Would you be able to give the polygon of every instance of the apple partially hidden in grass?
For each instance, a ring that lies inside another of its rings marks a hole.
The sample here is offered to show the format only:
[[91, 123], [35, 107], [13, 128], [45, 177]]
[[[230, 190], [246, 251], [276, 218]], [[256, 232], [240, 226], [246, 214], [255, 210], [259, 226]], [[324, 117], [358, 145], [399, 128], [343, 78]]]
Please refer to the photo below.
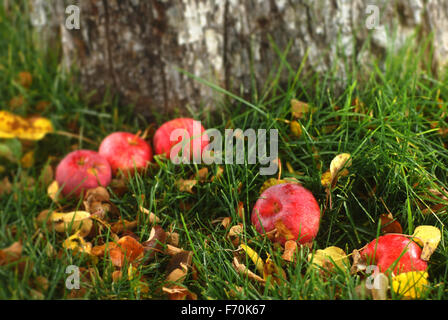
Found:
[[[427, 269], [427, 263], [420, 258], [422, 250], [417, 244], [408, 237], [398, 234], [386, 234], [372, 241], [360, 251], [361, 259], [363, 259], [367, 265], [374, 265], [378, 266], [380, 272], [385, 273], [392, 271], [396, 274], [413, 271], [423, 271]], [[392, 268], [388, 270], [391, 266]]]
[[317, 234], [319, 227], [321, 213], [319, 205], [311, 192], [303, 187], [299, 185], [291, 183], [282, 183], [268, 188], [261, 194], [254, 207], [252, 213], [251, 220], [256, 229], [260, 233], [268, 233], [275, 229], [279, 232], [279, 236], [274, 238], [273, 241], [284, 244], [286, 240], [295, 240], [302, 244], [311, 242]]
[[171, 158], [171, 154], [177, 156], [183, 148], [182, 143], [186, 143], [185, 148], [188, 154], [187, 155], [182, 153], [181, 155], [189, 160], [193, 157], [197, 159], [201, 157], [203, 150], [207, 147], [209, 140], [204, 128], [199, 121], [189, 118], [178, 118], [167, 122], [157, 129], [153, 139], [153, 145], [156, 154], [165, 154], [166, 158]]
[[55, 178], [59, 186], [64, 188], [61, 191], [64, 196], [80, 196], [85, 190], [101, 186], [105, 187], [111, 182], [111, 168], [107, 160], [98, 153], [91, 150], [78, 150], [70, 153], [63, 158], [56, 168]]
[[121, 170], [124, 173], [133, 173], [134, 169], [141, 170], [143, 169], [151, 162], [153, 153], [149, 144], [141, 138], [138, 135], [126, 132], [115, 132], [104, 138], [99, 148], [99, 154], [105, 158], [109, 163], [114, 174]]

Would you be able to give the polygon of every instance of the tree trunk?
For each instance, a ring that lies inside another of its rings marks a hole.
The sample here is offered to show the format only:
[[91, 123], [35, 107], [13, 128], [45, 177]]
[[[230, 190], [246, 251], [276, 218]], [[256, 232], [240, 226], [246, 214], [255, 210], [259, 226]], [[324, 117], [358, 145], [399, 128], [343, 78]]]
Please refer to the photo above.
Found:
[[[374, 12], [369, 10], [365, 0], [346, 1], [342, 0], [159, 0], [87, 0], [71, 1], [50, 0], [61, 31], [65, 64], [76, 65], [80, 72], [80, 81], [86, 90], [97, 90], [97, 97], [102, 96], [107, 88], [121, 97], [123, 103], [133, 103], [139, 112], [148, 117], [153, 112], [171, 112], [175, 109], [185, 110], [187, 105], [193, 107], [213, 107], [220, 98], [215, 91], [179, 72], [179, 67], [237, 94], [245, 94], [255, 87], [260, 89], [281, 60], [273, 48], [272, 42], [282, 51], [291, 43], [286, 59], [293, 70], [297, 70], [307, 51], [305, 70], [324, 72], [336, 66], [342, 85], [345, 78], [345, 56], [364, 64], [383, 55], [392, 38], [385, 30], [396, 30], [395, 46], [399, 46], [419, 29], [417, 41], [423, 43], [430, 33], [434, 34], [432, 42], [434, 49], [433, 53], [434, 71], [444, 67], [448, 61], [448, 0], [375, 0], [368, 2], [379, 7], [379, 22], [374, 29], [367, 28], [374, 26]], [[65, 6], [76, 3], [80, 8], [80, 30], [68, 30], [64, 25], [66, 17]], [[364, 45], [371, 33], [372, 37], [370, 45]], [[35, 3], [43, 0], [30, 0]], [[280, 80], [285, 80], [285, 74]]]

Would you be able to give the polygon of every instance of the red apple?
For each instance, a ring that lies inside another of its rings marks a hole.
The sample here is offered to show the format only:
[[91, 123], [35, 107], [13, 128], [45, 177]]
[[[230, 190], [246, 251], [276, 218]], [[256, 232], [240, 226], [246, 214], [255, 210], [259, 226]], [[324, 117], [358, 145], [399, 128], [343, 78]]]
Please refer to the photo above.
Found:
[[126, 132], [115, 132], [104, 138], [99, 148], [99, 154], [103, 156], [109, 163], [112, 169], [112, 173], [116, 174], [120, 170], [125, 173], [130, 172], [130, 173], [134, 172], [134, 168], [138, 170], [143, 169], [152, 161], [152, 150], [149, 144], [145, 140], [134, 134]]
[[380, 271], [384, 273], [390, 267], [395, 263], [393, 270], [395, 274], [412, 271], [423, 271], [427, 269], [427, 263], [420, 258], [422, 250], [417, 244], [408, 237], [398, 234], [386, 234], [370, 242], [360, 253], [362, 258], [366, 260], [367, 264], [377, 265]]
[[[300, 185], [289, 183], [282, 183], [268, 188], [261, 194], [254, 207], [252, 213], [251, 220], [257, 231], [260, 233], [272, 231], [275, 227], [280, 233], [285, 233], [285, 228], [289, 235], [287, 239], [282, 235], [273, 241], [284, 244], [286, 240], [296, 240], [302, 244], [310, 242], [314, 239], [318, 232], [320, 220], [320, 208], [316, 200], [311, 192]], [[281, 226], [283, 230], [278, 230]]]
[[190, 140], [190, 150], [189, 148], [190, 160], [193, 156], [198, 159], [202, 154], [202, 152], [208, 144], [209, 140], [204, 128], [199, 121], [189, 118], [178, 118], [164, 123], [156, 132], [153, 139], [154, 150], [156, 154], [165, 154], [166, 158], [170, 158], [170, 154], [178, 155], [182, 148], [182, 139], [185, 138]]
[[60, 187], [63, 187], [62, 194], [66, 196], [70, 195], [80, 196], [83, 191], [100, 186], [106, 187], [111, 182], [111, 169], [109, 164], [106, 159], [102, 157], [99, 153], [89, 150], [78, 150], [70, 153], [63, 158], [56, 168], [56, 175], [55, 177]]

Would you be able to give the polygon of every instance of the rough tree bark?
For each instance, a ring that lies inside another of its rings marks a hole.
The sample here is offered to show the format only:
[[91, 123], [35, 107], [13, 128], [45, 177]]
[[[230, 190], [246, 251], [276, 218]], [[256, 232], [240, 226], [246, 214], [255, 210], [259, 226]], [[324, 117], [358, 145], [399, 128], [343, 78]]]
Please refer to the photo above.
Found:
[[[65, 64], [70, 65], [74, 64], [80, 69], [80, 81], [87, 90], [97, 89], [100, 97], [108, 87], [122, 98], [123, 103], [135, 103], [139, 112], [147, 116], [153, 111], [168, 112], [176, 108], [182, 109], [187, 105], [194, 107], [214, 105], [217, 95], [213, 90], [180, 73], [175, 67], [183, 68], [228, 90], [240, 92], [241, 88], [250, 91], [254, 78], [258, 87], [262, 86], [268, 75], [280, 60], [270, 44], [269, 36], [282, 51], [292, 41], [287, 60], [293, 68], [298, 68], [308, 49], [308, 56], [305, 67], [322, 73], [335, 66], [343, 83], [345, 72], [343, 56], [356, 59], [362, 64], [366, 64], [373, 58], [381, 56], [393, 37], [385, 30], [396, 30], [395, 46], [399, 46], [419, 29], [417, 41], [423, 42], [432, 33], [434, 70], [438, 70], [448, 63], [448, 0], [373, 0], [368, 3], [363, 0], [135, 0], [49, 0], [51, 9], [61, 32]], [[80, 30], [69, 30], [63, 26], [66, 18], [65, 7], [71, 4], [79, 5], [81, 11]], [[368, 29], [365, 24], [372, 13], [365, 12], [368, 4], [377, 5], [380, 10], [379, 25], [374, 29]], [[42, 0], [31, 0], [37, 9]], [[363, 46], [371, 34], [372, 38], [369, 46]]]

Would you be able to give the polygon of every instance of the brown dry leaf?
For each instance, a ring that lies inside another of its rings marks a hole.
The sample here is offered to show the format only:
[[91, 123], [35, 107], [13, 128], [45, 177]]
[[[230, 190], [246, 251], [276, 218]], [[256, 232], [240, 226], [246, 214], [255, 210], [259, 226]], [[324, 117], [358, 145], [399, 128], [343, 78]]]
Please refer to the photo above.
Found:
[[282, 255], [283, 260], [290, 262], [293, 262], [294, 260], [296, 251], [298, 247], [297, 242], [293, 240], [289, 240], [285, 242], [285, 249]]
[[108, 242], [108, 243], [101, 245], [93, 247], [91, 251], [91, 254], [100, 258], [105, 256], [106, 252], [107, 252], [112, 249], [117, 247], [117, 244], [113, 242]]
[[13, 110], [14, 110], [21, 107], [25, 105], [26, 101], [24, 96], [23, 95], [19, 95], [14, 97], [9, 101], [9, 105], [12, 111]]
[[109, 186], [109, 187], [117, 196], [121, 196], [127, 192], [128, 190], [127, 181], [125, 178], [121, 177], [119, 178], [113, 178], [110, 183]]
[[178, 253], [171, 257], [171, 259], [167, 267], [167, 276], [165, 280], [171, 282], [177, 282], [182, 283], [188, 273], [189, 268], [191, 268], [193, 253], [192, 251], [183, 251]]
[[0, 196], [4, 195], [9, 194], [12, 192], [12, 185], [8, 177], [4, 177], [0, 184]]
[[32, 82], [32, 76], [30, 72], [24, 71], [19, 73], [16, 80], [18, 84], [26, 88], [28, 88], [31, 86]]
[[21, 243], [19, 242], [14, 242], [13, 244], [6, 248], [0, 250], [0, 266], [2, 266], [7, 265], [16, 261], [20, 259], [22, 255], [22, 251], [23, 247]]
[[265, 284], [265, 280], [248, 269], [247, 268], [244, 264], [240, 263], [236, 257], [234, 257], [232, 265], [238, 273], [244, 276], [247, 276], [249, 279], [254, 280], [262, 284]]
[[43, 138], [46, 134], [54, 131], [51, 121], [45, 118], [41, 117], [23, 118], [17, 115], [15, 115], [7, 111], [0, 111], [0, 138], [17, 138], [27, 140], [39, 140]]
[[47, 109], [51, 104], [50, 102], [46, 101], [39, 101], [35, 106], [35, 110], [40, 113], [42, 113], [47, 110]]
[[231, 217], [224, 217], [221, 222], [221, 225], [226, 229], [228, 228], [231, 223], [232, 219]]
[[144, 253], [144, 249], [143, 245], [133, 238], [129, 236], [124, 236], [118, 240], [117, 245], [109, 250], [109, 254], [112, 261], [113, 265], [120, 268], [124, 266], [125, 262], [133, 264], [137, 263], [138, 259], [142, 258]]
[[240, 219], [244, 220], [244, 214], [245, 212], [244, 207], [244, 203], [240, 201], [238, 204], [237, 210], [237, 214]]
[[290, 103], [291, 107], [291, 112], [293, 117], [296, 118], [302, 118], [304, 114], [310, 111], [310, 107], [308, 103], [300, 101], [296, 99], [291, 99]]
[[164, 253], [168, 255], [173, 256], [179, 253], [182, 253], [184, 250], [175, 246], [167, 244], [165, 249]]
[[192, 194], [194, 193], [192, 189], [198, 182], [198, 180], [192, 180], [186, 179], [188, 180], [182, 179], [180, 179], [176, 181], [176, 185], [180, 192], [187, 192]]
[[172, 300], [197, 300], [197, 295], [186, 288], [178, 285], [172, 285], [170, 286], [164, 287], [163, 286], [162, 291], [167, 294], [169, 299]]
[[236, 225], [231, 227], [227, 235], [227, 237], [233, 244], [233, 245], [237, 246], [240, 244], [241, 238], [243, 234], [244, 228], [243, 229], [243, 224], [240, 223]]
[[196, 174], [191, 178], [198, 180], [200, 182], [205, 182], [207, 181], [207, 177], [209, 172], [207, 167], [205, 167], [200, 169], [196, 172]]
[[164, 231], [162, 227], [155, 225], [151, 230], [148, 240], [142, 243], [143, 246], [146, 254], [150, 253], [149, 254], [148, 259], [149, 259], [153, 258], [156, 252], [161, 252], [163, 248], [163, 243], [164, 245], [167, 241], [168, 236], [166, 232]]
[[166, 242], [174, 246], [178, 246], [179, 244], [179, 234], [176, 232], [166, 232], [166, 236], [167, 236]]
[[123, 220], [112, 223], [111, 228], [111, 230], [113, 233], [120, 234], [126, 231], [130, 231], [135, 229], [138, 225], [138, 221], [130, 221], [123, 219]]
[[159, 218], [152, 212], [151, 212], [147, 209], [142, 206], [139, 206], [139, 210], [143, 213], [148, 215], [149, 217], [149, 221], [151, 224], [155, 224], [160, 222], [160, 218]]
[[212, 182], [216, 179], [217, 180], [219, 180], [223, 174], [224, 170], [222, 166], [218, 166], [217, 171], [217, 173], [211, 178], [211, 182]]
[[396, 220], [393, 218], [392, 214], [388, 213], [389, 214], [382, 214], [380, 215], [381, 233], [385, 234], [388, 233], [399, 233], [399, 234], [403, 233], [402, 227], [400, 223]]

